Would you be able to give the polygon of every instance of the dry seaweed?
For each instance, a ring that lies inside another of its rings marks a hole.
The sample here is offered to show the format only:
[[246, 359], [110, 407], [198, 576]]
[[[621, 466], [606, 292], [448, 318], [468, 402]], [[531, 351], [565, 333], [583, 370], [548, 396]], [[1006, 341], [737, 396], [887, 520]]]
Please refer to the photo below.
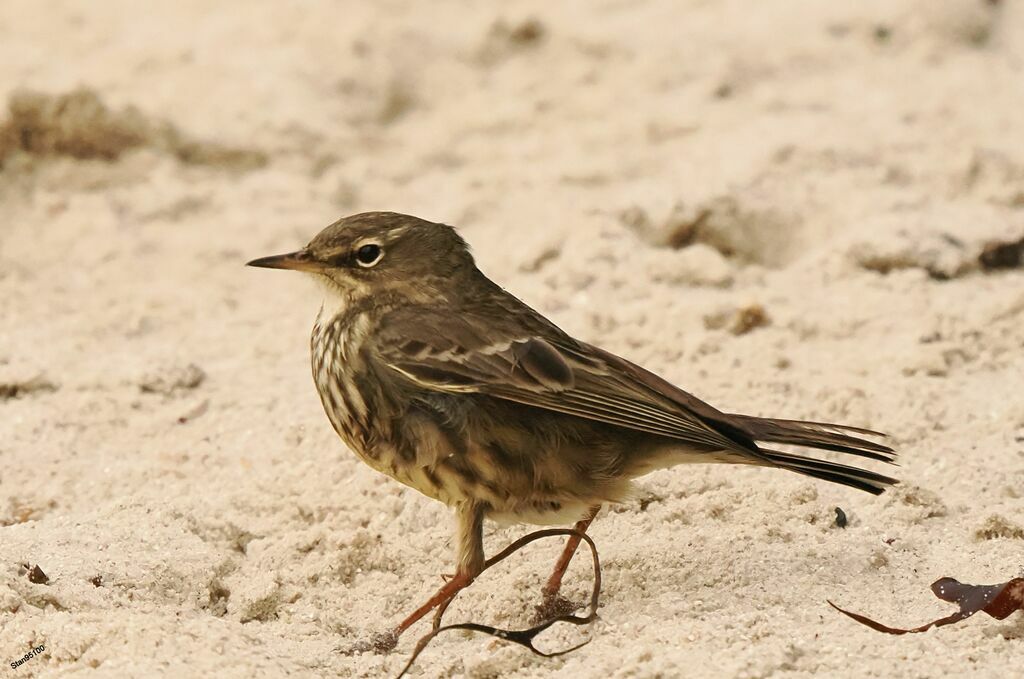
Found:
[[118, 110], [110, 109], [95, 91], [84, 87], [59, 95], [50, 95], [28, 90], [16, 90], [8, 99], [8, 118], [0, 123], [0, 169], [8, 158], [17, 154], [41, 158], [63, 156], [81, 160], [93, 159], [114, 161], [130, 150], [146, 146], [166, 152], [186, 164], [206, 165], [238, 170], [251, 170], [264, 166], [268, 159], [261, 150], [235, 147], [194, 139], [167, 121], [147, 117], [138, 109], [131, 106]]
[[1024, 266], [1024, 238], [1013, 241], [995, 241], [987, 243], [979, 256], [979, 262], [983, 270], [988, 271], [1018, 268]]
[[534, 541], [553, 536], [576, 536], [587, 543], [592, 555], [594, 579], [590, 602], [589, 613], [585, 616], [570, 614], [558, 615], [530, 628], [519, 630], [509, 630], [472, 622], [441, 625], [443, 616], [454, 597], [443, 603], [436, 609], [431, 632], [420, 639], [406, 664], [398, 675], [398, 679], [405, 676], [416, 660], [434, 638], [445, 631], [464, 630], [482, 633], [523, 646], [535, 654], [544, 657], [554, 657], [567, 654], [587, 644], [589, 639], [569, 648], [545, 653], [534, 645], [534, 639], [555, 624], [562, 622], [582, 626], [596, 621], [601, 587], [601, 569], [596, 545], [588, 535], [578, 530], [554, 528], [535, 531], [517, 540], [485, 562], [484, 571], [500, 562]]
[[53, 392], [57, 390], [57, 386], [42, 376], [37, 376], [27, 380], [0, 383], [0, 401], [17, 398], [28, 395], [39, 393]]
[[952, 578], [946, 577], [933, 582], [931, 589], [938, 598], [958, 605], [960, 610], [948, 616], [914, 628], [899, 628], [886, 626], [865, 616], [842, 609], [830, 601], [828, 603], [835, 609], [857, 621], [880, 632], [896, 635], [924, 632], [932, 628], [953, 624], [966, 619], [981, 611], [996, 619], [1001, 620], [1018, 610], [1024, 610], [1024, 578], [1016, 578], [1004, 583], [992, 585], [972, 585], [962, 583]]

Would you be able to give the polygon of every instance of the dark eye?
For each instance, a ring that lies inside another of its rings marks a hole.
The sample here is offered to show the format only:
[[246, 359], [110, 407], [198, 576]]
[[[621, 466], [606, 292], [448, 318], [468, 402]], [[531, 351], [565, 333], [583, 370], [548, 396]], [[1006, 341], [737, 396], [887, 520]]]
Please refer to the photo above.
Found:
[[383, 252], [379, 245], [370, 243], [363, 245], [357, 249], [355, 256], [358, 264], [363, 267], [370, 267], [374, 265], [381, 259]]

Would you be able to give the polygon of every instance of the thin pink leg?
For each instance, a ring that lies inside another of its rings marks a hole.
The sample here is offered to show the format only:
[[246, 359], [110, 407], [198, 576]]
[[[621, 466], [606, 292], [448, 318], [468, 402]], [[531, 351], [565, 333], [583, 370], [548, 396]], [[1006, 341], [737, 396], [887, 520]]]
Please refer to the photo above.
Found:
[[[542, 591], [543, 601], [538, 610], [538, 616], [542, 617], [557, 612], [558, 606], [558, 596], [562, 583], [563, 578], [581, 541], [580, 537], [574, 535], [569, 537], [552, 573]], [[589, 510], [586, 516], [574, 525], [574, 529], [584, 534], [600, 509], [600, 505], [596, 505]]]

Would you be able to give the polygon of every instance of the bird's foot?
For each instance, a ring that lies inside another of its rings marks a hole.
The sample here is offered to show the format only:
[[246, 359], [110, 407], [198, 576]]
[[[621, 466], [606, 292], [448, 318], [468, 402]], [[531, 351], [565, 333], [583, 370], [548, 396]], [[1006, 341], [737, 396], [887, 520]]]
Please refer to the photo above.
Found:
[[396, 648], [399, 636], [393, 631], [374, 633], [369, 639], [363, 639], [346, 646], [339, 651], [344, 655], [357, 655], [369, 652], [373, 652], [377, 654], [385, 654]]
[[531, 620], [532, 624], [540, 624], [558, 617], [572, 614], [577, 610], [583, 607], [583, 605], [565, 598], [558, 594], [545, 596], [542, 602], [535, 607], [534, 614]]

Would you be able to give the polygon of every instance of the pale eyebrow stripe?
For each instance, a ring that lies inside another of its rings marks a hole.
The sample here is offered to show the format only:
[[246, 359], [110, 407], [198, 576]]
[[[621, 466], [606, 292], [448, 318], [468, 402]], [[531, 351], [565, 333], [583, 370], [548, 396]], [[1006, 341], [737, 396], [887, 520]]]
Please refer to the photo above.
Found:
[[376, 244], [383, 247], [391, 244], [411, 228], [410, 226], [403, 226], [390, 231], [384, 239], [377, 236], [364, 236], [354, 241], [350, 247], [353, 251], [367, 244]]

